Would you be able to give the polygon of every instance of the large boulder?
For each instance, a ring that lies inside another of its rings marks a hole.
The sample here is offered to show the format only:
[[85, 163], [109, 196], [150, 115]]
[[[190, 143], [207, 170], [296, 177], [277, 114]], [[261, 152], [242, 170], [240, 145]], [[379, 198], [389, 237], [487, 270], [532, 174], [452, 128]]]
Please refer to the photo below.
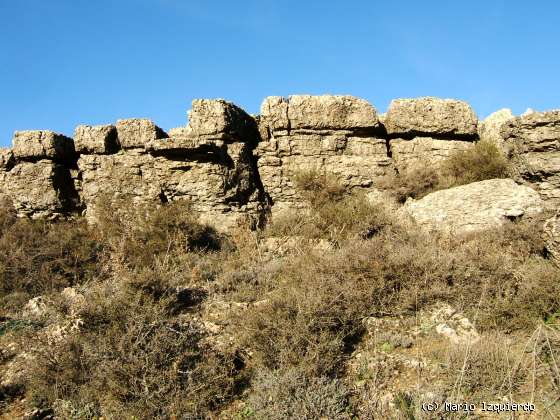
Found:
[[491, 179], [435, 192], [419, 200], [409, 199], [402, 210], [420, 225], [430, 231], [441, 231], [456, 234], [481, 231], [499, 227], [509, 220], [516, 220], [522, 217], [534, 217], [542, 212], [544, 203], [537, 192], [527, 186], [519, 185], [511, 179]]
[[99, 125], [97, 126], [81, 125], [75, 129], [74, 138], [76, 152], [82, 154], [109, 154], [118, 151], [119, 147], [117, 136], [117, 131], [115, 125]]
[[147, 143], [154, 140], [167, 137], [167, 135], [162, 129], [158, 127], [149, 119], [124, 119], [122, 120], [118, 120], [116, 126], [119, 144], [123, 149], [144, 148]]
[[554, 208], [560, 206], [560, 110], [544, 112], [535, 112], [509, 120], [502, 127], [500, 132], [504, 140], [504, 145], [508, 150], [520, 179], [535, 188], [547, 202], [548, 207]]
[[544, 230], [545, 242], [546, 248], [555, 263], [560, 266], [560, 211], [556, 215], [547, 220], [544, 225]]
[[63, 162], [72, 162], [75, 158], [75, 154], [74, 143], [72, 139], [60, 134], [55, 133], [51, 131], [41, 130], [34, 130], [30, 131], [16, 131], [13, 138], [13, 147], [12, 149], [14, 157], [18, 160], [35, 161], [43, 159], [57, 160]]
[[477, 117], [473, 110], [466, 102], [449, 99], [442, 99], [431, 97], [423, 97], [414, 99], [396, 99], [391, 102], [385, 120], [385, 127], [390, 137], [405, 137], [424, 136], [453, 138], [460, 137], [474, 139], [477, 134]]
[[365, 100], [351, 96], [331, 95], [312, 96], [308, 95], [294, 95], [287, 98], [275, 96], [266, 98], [261, 107], [261, 114], [262, 122], [270, 132], [281, 130], [299, 130], [303, 129], [318, 130], [378, 130], [380, 125], [376, 109]]

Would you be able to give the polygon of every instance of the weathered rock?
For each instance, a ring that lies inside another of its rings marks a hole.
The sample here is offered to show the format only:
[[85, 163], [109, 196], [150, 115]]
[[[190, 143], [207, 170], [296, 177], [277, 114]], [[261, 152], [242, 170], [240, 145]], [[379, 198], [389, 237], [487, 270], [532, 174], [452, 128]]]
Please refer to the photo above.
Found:
[[125, 149], [138, 148], [144, 148], [147, 143], [154, 140], [167, 137], [167, 134], [160, 128], [155, 125], [151, 120], [145, 119], [125, 119], [123, 120], [118, 120], [116, 126], [120, 146]]
[[544, 227], [544, 236], [546, 248], [555, 263], [560, 266], [560, 211], [557, 214], [546, 221]]
[[378, 138], [380, 127], [375, 108], [364, 100], [348, 96], [316, 96], [300, 95], [287, 98], [277, 97], [268, 97], [263, 101], [259, 123], [259, 130], [263, 139], [255, 150], [261, 182], [273, 203], [272, 212], [277, 212], [306, 206], [302, 196], [295, 190], [294, 179], [300, 172], [315, 171], [333, 176], [347, 189], [360, 188], [366, 189], [371, 188], [391, 170], [391, 160], [388, 156], [386, 139]]
[[0, 148], [0, 171], [8, 171], [13, 167], [15, 163], [15, 159], [12, 150], [9, 148]]
[[480, 140], [491, 142], [503, 150], [504, 145], [503, 144], [504, 140], [501, 133], [502, 126], [509, 121], [514, 118], [511, 110], [506, 108], [497, 111], [491, 114], [484, 120], [479, 122], [478, 127], [478, 133]]
[[189, 122], [187, 128], [187, 134], [191, 134], [197, 136], [208, 136], [227, 133], [230, 136], [238, 141], [253, 142], [257, 140], [256, 132], [257, 128], [255, 120], [251, 117], [243, 110], [234, 104], [221, 99], [209, 100], [211, 99], [197, 99], [192, 102], [192, 108], [188, 113]]
[[416, 137], [412, 140], [400, 139], [391, 139], [390, 144], [391, 155], [396, 169], [400, 172], [423, 166], [432, 166], [440, 163], [453, 154], [459, 152], [468, 150], [474, 147], [474, 143], [469, 141], [451, 140], [435, 139], [428, 137]]
[[33, 218], [56, 218], [70, 211], [76, 203], [77, 198], [69, 170], [61, 164], [44, 159], [34, 162], [20, 162], [8, 173], [4, 183], [5, 192], [10, 197], [19, 216], [27, 216]]
[[375, 108], [365, 100], [350, 96], [330, 95], [315, 96], [307, 95], [294, 95], [287, 98], [274, 96], [266, 98], [261, 107], [261, 124], [270, 131], [307, 129], [316, 130], [350, 130], [379, 129], [380, 125]]
[[51, 131], [37, 130], [33, 131], [18, 131], [14, 134], [12, 151], [14, 156], [17, 160], [23, 160], [34, 161], [44, 159], [48, 159], [66, 162], [70, 162], [75, 160], [75, 153], [73, 140], [60, 134], [55, 133]]
[[535, 112], [509, 120], [502, 126], [501, 133], [504, 139], [504, 144], [513, 160], [520, 179], [535, 188], [547, 202], [547, 207], [555, 208], [560, 204], [560, 110], [544, 112]]
[[[168, 138], [153, 138], [143, 137], [143, 148], [126, 149], [111, 155], [82, 155], [78, 163], [82, 173], [82, 197], [87, 209], [88, 218], [95, 220], [99, 199], [124, 200], [140, 203], [151, 203], [155, 205], [176, 200], [189, 200], [193, 211], [199, 213], [201, 221], [207, 222], [219, 230], [226, 230], [244, 218], [259, 219], [263, 209], [262, 195], [252, 161], [252, 145], [258, 137], [255, 121], [241, 109], [222, 100], [194, 101], [194, 107], [190, 113], [192, 126], [172, 129]], [[214, 117], [218, 121], [215, 125], [212, 121]], [[253, 129], [252, 139], [248, 134]], [[205, 125], [206, 118], [210, 121]]]
[[393, 137], [438, 136], [453, 138], [459, 137], [474, 138], [477, 133], [477, 116], [468, 104], [462, 101], [429, 97], [424, 97], [413, 99], [396, 99], [391, 102], [385, 120], [385, 126], [387, 133]]
[[356, 188], [372, 188], [391, 171], [391, 160], [387, 155], [386, 140], [372, 137], [356, 137], [349, 133], [343, 132], [339, 134], [322, 135], [318, 134], [297, 134], [286, 136], [274, 137], [267, 141], [260, 143], [256, 150], [260, 178], [268, 194], [274, 203], [273, 212], [278, 212], [289, 209], [305, 207], [305, 202], [295, 187], [295, 179], [298, 174], [308, 171], [315, 171], [328, 174], [336, 178], [340, 184], [350, 190]]
[[119, 148], [117, 136], [117, 131], [115, 125], [99, 125], [97, 126], [81, 125], [75, 129], [74, 138], [76, 152], [82, 154], [89, 154], [93, 153], [98, 154], [108, 154], [116, 152]]
[[527, 186], [519, 185], [510, 179], [491, 179], [432, 193], [419, 200], [409, 199], [404, 206], [404, 212], [409, 215], [420, 225], [430, 231], [444, 231], [449, 233], [458, 234], [480, 231], [500, 227], [509, 220], [516, 220], [522, 217], [534, 217], [543, 211], [543, 202], [537, 192]]
[[560, 109], [546, 112], [535, 112], [509, 120], [501, 127], [501, 134], [505, 140], [513, 146], [517, 146], [517, 151], [521, 153], [532, 152], [555, 152], [560, 151]]

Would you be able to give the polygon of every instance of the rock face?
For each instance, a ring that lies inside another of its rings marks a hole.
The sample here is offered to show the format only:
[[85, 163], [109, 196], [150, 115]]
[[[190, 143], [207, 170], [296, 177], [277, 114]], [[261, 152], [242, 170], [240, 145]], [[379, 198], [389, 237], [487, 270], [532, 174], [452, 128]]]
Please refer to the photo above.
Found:
[[392, 137], [404, 137], [409, 138], [415, 136], [434, 136], [446, 138], [463, 137], [471, 139], [477, 135], [477, 116], [467, 103], [450, 99], [442, 99], [430, 97], [423, 97], [414, 99], [396, 99], [391, 102], [385, 120], [385, 126], [388, 134]]
[[105, 154], [107, 147], [97, 148], [101, 152], [93, 154], [82, 154], [78, 162], [81, 174], [81, 196], [90, 219], [95, 219], [100, 198], [111, 201], [124, 199], [139, 203], [150, 203], [159, 204], [176, 200], [190, 200], [194, 210], [201, 214], [203, 221], [208, 221], [220, 230], [226, 230], [246, 216], [258, 220], [263, 210], [262, 195], [251, 159], [252, 146], [249, 141], [258, 137], [256, 124], [252, 118], [235, 105], [222, 100], [194, 101], [189, 126], [170, 130], [171, 138], [149, 120], [120, 120], [116, 127], [118, 144], [124, 148], [117, 153]]
[[193, 101], [188, 125], [165, 132], [148, 119], [121, 119], [114, 125], [78, 126], [72, 139], [48, 130], [15, 132], [12, 149], [0, 149], [0, 195], [9, 197], [19, 216], [51, 218], [78, 213], [95, 221], [101, 200], [115, 206], [121, 200], [157, 205], [176, 200], [189, 200], [193, 211], [219, 229], [226, 230], [243, 219], [261, 223], [267, 213], [306, 208], [307, 204], [297, 191], [294, 183], [299, 173], [314, 171], [332, 176], [348, 191], [360, 190], [373, 200], [386, 201], [387, 176], [429, 166], [436, 166], [452, 154], [471, 149], [478, 138], [500, 144], [516, 166], [516, 185], [512, 180], [494, 180], [434, 193], [421, 200], [409, 202], [405, 207], [421, 224], [459, 231], [465, 231], [496, 226], [505, 220], [540, 211], [541, 204], [531, 187], [539, 193], [548, 209], [560, 206], [560, 111], [534, 112], [514, 118], [509, 110], [498, 111], [479, 124], [470, 106], [462, 101], [429, 97], [393, 100], [387, 113], [379, 116], [375, 108], [365, 100], [349, 96], [325, 95], [321, 96], [297, 95], [286, 98], [277, 96], [265, 98], [258, 117], [252, 117], [235, 105], [221, 99], [202, 99]]
[[509, 120], [502, 126], [501, 131], [505, 146], [514, 160], [520, 179], [537, 190], [546, 202], [548, 207], [554, 208], [560, 206], [560, 110], [545, 112], [535, 112]]
[[544, 227], [544, 231], [546, 248], [555, 263], [560, 266], [560, 211], [556, 215], [546, 221]]
[[19, 131], [14, 134], [12, 151], [3, 150], [0, 156], [0, 186], [4, 195], [8, 197], [19, 215], [34, 218], [55, 218], [63, 215], [73, 210], [79, 200], [72, 180], [70, 168], [74, 166], [76, 158], [72, 139], [50, 131]]
[[442, 231], [457, 234], [480, 231], [498, 227], [510, 220], [516, 220], [522, 217], [534, 217], [543, 211], [543, 202], [536, 191], [526, 186], [519, 185], [510, 179], [494, 179], [469, 184], [432, 193], [419, 200], [408, 199], [403, 210], [413, 218], [418, 224], [431, 231]]
[[295, 177], [300, 173], [308, 171], [316, 171], [333, 175], [349, 190], [356, 188], [373, 188], [379, 180], [392, 170], [392, 162], [388, 155], [386, 139], [382, 138], [382, 133], [375, 108], [364, 100], [347, 96], [292, 96], [288, 98], [274, 97], [266, 98], [262, 105], [259, 123], [259, 131], [263, 137], [256, 150], [260, 179], [273, 204], [273, 213], [306, 206], [294, 186]]

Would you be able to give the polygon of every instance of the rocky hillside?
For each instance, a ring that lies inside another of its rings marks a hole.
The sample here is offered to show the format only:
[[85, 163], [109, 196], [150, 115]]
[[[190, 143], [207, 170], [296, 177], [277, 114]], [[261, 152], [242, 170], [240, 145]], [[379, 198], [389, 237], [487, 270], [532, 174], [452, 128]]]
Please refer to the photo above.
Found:
[[15, 132], [12, 148], [0, 151], [0, 418], [120, 419], [131, 418], [199, 419], [512, 418], [512, 403], [526, 404], [516, 412], [522, 418], [557, 418], [560, 414], [560, 111], [532, 113], [517, 117], [504, 109], [479, 122], [468, 103], [436, 98], [398, 99], [381, 116], [367, 101], [349, 96], [266, 97], [256, 118], [224, 100], [194, 100], [187, 126], [165, 132], [147, 119], [120, 120], [114, 125], [76, 127], [73, 139], [48, 131]]

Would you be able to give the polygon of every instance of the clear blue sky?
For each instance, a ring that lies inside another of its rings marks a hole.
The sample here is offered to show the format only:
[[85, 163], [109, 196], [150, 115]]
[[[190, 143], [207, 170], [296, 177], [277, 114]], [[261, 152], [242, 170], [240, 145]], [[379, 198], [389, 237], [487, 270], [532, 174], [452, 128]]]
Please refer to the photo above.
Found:
[[50, 129], [70, 135], [76, 125], [107, 123], [128, 117], [149, 117], [165, 129], [186, 124], [186, 112], [193, 98], [223, 98], [233, 101], [251, 113], [258, 113], [262, 99], [268, 95], [311, 94], [350, 94], [366, 98], [384, 113], [391, 99], [399, 97], [434, 96], [458, 98], [468, 101], [481, 118], [502, 107], [509, 107], [521, 114], [528, 106], [540, 110], [560, 107], [560, 4], [557, 0], [525, 1], [440, 1], [214, 0], [0, 0], [0, 145], [9, 145], [14, 129]]

